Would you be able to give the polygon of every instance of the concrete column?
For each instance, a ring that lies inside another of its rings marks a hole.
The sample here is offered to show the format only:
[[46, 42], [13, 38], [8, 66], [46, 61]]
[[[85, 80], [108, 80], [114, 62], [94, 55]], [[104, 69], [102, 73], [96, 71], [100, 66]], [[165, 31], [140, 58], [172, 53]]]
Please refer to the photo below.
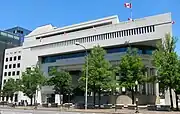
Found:
[[42, 100], [41, 91], [39, 89], [37, 92], [37, 99], [36, 97], [37, 103], [41, 105], [42, 104]]
[[18, 92], [18, 102], [22, 102], [21, 101], [23, 98], [23, 93], [22, 92]]
[[15, 95], [14, 93], [12, 100], [12, 102], [15, 102]]
[[[158, 96], [159, 96], [159, 83], [158, 81], [155, 85], [155, 95]], [[157, 70], [155, 70], [155, 76], [157, 76]]]
[[55, 104], [56, 102], [59, 106], [61, 102], [60, 99], [60, 95], [59, 94], [55, 94]]
[[[152, 84], [148, 83], [148, 95], [152, 94], [151, 93], [151, 85]], [[148, 68], [147, 75], [149, 78], [150, 76], [150, 68]]]
[[[165, 104], [170, 105], [171, 105], [170, 100], [170, 93], [169, 89], [165, 91]], [[175, 94], [174, 90], [170, 90], [172, 91], [172, 95], [173, 105], [174, 109], [176, 106], [176, 101]]]
[[[145, 86], [146, 95], [148, 95], [148, 83], [146, 83]], [[148, 77], [148, 71], [145, 73], [146, 77]]]

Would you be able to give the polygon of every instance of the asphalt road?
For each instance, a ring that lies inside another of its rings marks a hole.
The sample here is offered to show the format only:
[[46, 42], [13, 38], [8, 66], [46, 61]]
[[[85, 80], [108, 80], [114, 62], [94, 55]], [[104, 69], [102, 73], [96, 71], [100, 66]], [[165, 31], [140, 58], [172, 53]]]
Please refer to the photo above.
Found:
[[66, 112], [54, 111], [50, 111], [36, 110], [28, 110], [14, 109], [0, 109], [0, 113], [1, 112], [0, 114], [94, 114], [96, 113], [85, 113], [71, 112]]

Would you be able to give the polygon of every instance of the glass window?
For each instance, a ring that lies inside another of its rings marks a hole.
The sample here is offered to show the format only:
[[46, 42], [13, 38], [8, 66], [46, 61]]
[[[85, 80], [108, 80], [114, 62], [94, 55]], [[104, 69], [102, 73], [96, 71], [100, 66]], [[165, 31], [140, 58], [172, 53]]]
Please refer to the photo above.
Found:
[[9, 68], [8, 67], [8, 65], [5, 65], [5, 69]]
[[19, 75], [20, 73], [20, 71], [17, 71], [16, 75]]
[[150, 31], [149, 27], [150, 28], [148, 25], [147, 30], [148, 34]]
[[12, 74], [12, 76], [15, 76], [15, 71], [13, 71]]
[[152, 32], [155, 32], [155, 26], [153, 24], [152, 28]]
[[138, 28], [139, 32], [139, 34], [143, 33], [141, 32], [141, 28]]
[[11, 76], [11, 72], [8, 72], [8, 76]]
[[135, 36], [136, 34], [136, 29], [133, 29], [134, 33]]
[[147, 33], [147, 27], [144, 27], [144, 32]]
[[138, 51], [139, 54], [142, 54], [143, 52], [140, 48]]
[[20, 68], [20, 63], [18, 63], [17, 66], [17, 68]]
[[14, 61], [16, 61], [16, 56], [14, 56]]
[[142, 34], [144, 34], [144, 27], [141, 28]]
[[10, 65], [9, 63], [9, 69], [13, 68], [12, 67], [11, 63]]
[[6, 62], [8, 62], [8, 58], [6, 58]]
[[7, 72], [4, 72], [4, 76], [7, 76]]
[[10, 61], [12, 61], [12, 57], [10, 57]]
[[4, 80], [4, 85], [6, 82], [6, 80]]
[[139, 28], [136, 28], [136, 32], [138, 36], [139, 33], [140, 35]]
[[152, 32], [152, 26], [149, 27], [150, 30], [148, 31]]
[[16, 64], [13, 64], [13, 68], [16, 68]]
[[131, 35], [135, 35], [133, 33], [133, 29], [130, 30], [131, 32], [130, 31]]

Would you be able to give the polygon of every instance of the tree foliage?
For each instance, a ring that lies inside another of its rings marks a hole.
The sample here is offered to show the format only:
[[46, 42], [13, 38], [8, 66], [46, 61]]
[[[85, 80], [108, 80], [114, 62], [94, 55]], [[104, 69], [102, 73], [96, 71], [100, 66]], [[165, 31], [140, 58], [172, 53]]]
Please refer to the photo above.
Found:
[[119, 65], [119, 70], [118, 72], [120, 73], [120, 77], [119, 82], [121, 85], [122, 86], [130, 89], [135, 86], [135, 82], [137, 79], [138, 83], [143, 83], [144, 81], [143, 82], [144, 77], [143, 72], [144, 65], [141, 58], [138, 54], [136, 49], [132, 49], [131, 51], [130, 47], [127, 52], [128, 53], [124, 55], [121, 59]]
[[157, 49], [154, 51], [153, 56], [153, 62], [156, 67], [158, 71], [159, 76], [158, 74], [157, 78], [161, 83], [162, 87], [167, 90], [169, 87], [170, 93], [171, 107], [173, 107], [173, 103], [171, 89], [177, 90], [176, 89], [178, 88], [176, 88], [179, 81], [179, 77], [178, 72], [179, 72], [178, 63], [178, 56], [175, 51], [176, 41], [176, 39], [169, 34], [166, 34], [165, 37], [161, 43], [160, 41], [157, 45]]
[[124, 56], [121, 57], [120, 63], [119, 63], [117, 72], [120, 74], [120, 77], [118, 81], [120, 86], [126, 88], [132, 92], [132, 103], [134, 103], [134, 96], [133, 92], [134, 94], [135, 81], [137, 80], [139, 84], [140, 84], [144, 83], [145, 77], [143, 74], [144, 66], [144, 65], [141, 58], [138, 54], [136, 49], [133, 49], [129, 48], [127, 52]]
[[2, 91], [4, 95], [4, 96], [11, 97], [15, 94], [14, 93], [20, 90], [19, 81], [15, 81], [15, 80], [11, 78], [11, 79], [8, 80], [8, 82], [6, 82], [3, 88], [3, 91]]
[[102, 90], [107, 90], [112, 88], [114, 83], [114, 79], [115, 79], [112, 71], [110, 62], [107, 60], [105, 58], [106, 51], [98, 45], [98, 46], [93, 47], [93, 48], [88, 56], [88, 59], [86, 56], [86, 62], [83, 69], [83, 74], [80, 78], [81, 85], [84, 87], [85, 87], [86, 74], [87, 62], [88, 60], [88, 90], [94, 92], [94, 94], [95, 96], [95, 93], [99, 93], [99, 101], [100, 99], [100, 94]]
[[59, 71], [58, 72], [57, 68], [54, 67], [50, 70], [49, 75], [52, 76], [48, 81], [48, 85], [54, 86], [54, 89], [56, 93], [61, 94], [65, 94], [71, 92], [72, 88], [72, 76], [69, 74], [70, 73], [63, 70]]
[[21, 89], [23, 93], [30, 98], [31, 98], [31, 105], [32, 103], [32, 99], [34, 96], [36, 92], [38, 86], [40, 87], [44, 84], [46, 80], [45, 76], [44, 76], [42, 71], [40, 69], [38, 65], [35, 65], [37, 66], [31, 68], [27, 68], [25, 72], [22, 73], [21, 85]]

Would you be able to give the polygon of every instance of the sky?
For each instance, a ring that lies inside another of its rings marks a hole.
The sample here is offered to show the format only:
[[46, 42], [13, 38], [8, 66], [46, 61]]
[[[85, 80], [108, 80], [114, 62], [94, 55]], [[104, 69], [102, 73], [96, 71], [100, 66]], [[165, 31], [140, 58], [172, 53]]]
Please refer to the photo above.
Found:
[[[48, 24], [51, 24], [57, 27], [60, 27], [87, 21], [114, 15], [118, 15], [120, 20], [121, 21], [125, 21], [129, 18], [130, 14], [129, 9], [124, 8], [124, 3], [131, 1], [129, 0], [1, 0], [0, 4], [0, 29], [3, 30], [13, 27], [18, 26], [31, 30], [35, 29], [36, 27]], [[133, 8], [133, 18], [139, 18], [163, 13], [172, 12], [172, 19], [176, 22], [173, 26], [173, 35], [179, 39], [177, 43], [177, 47], [176, 50], [180, 56], [180, 39], [177, 37], [180, 37], [180, 0], [132, 0]]]

